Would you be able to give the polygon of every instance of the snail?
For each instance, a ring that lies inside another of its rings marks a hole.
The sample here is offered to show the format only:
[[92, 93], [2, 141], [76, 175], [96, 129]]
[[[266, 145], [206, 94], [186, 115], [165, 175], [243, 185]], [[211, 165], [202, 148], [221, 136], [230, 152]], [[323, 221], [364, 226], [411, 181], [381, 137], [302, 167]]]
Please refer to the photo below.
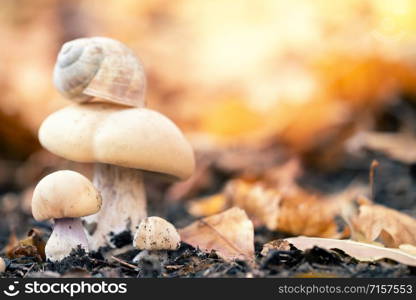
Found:
[[53, 81], [56, 88], [67, 98], [79, 103], [89, 102], [94, 98], [98, 98], [103, 101], [107, 101], [130, 106], [144, 106], [145, 102], [144, 98], [146, 86], [146, 80], [144, 70], [141, 62], [138, 57], [134, 55], [133, 51], [120, 42], [109, 38], [101, 37], [94, 37], [76, 39], [65, 43], [62, 47], [58, 55], [53, 74]]

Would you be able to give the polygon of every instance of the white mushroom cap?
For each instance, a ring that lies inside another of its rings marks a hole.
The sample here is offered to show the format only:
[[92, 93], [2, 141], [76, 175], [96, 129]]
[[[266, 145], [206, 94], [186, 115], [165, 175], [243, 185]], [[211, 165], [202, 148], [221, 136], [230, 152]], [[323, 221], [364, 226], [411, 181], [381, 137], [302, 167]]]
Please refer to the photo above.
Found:
[[125, 108], [116, 105], [100, 103], [88, 103], [69, 106], [50, 115], [42, 124], [39, 131], [39, 140], [44, 147], [53, 153], [67, 159], [80, 162], [87, 162], [104, 163], [156, 172], [170, 175], [184, 180], [192, 174], [195, 162], [192, 148], [176, 125], [162, 114], [146, 108]]
[[101, 197], [92, 184], [86, 177], [76, 172], [68, 170], [62, 170], [50, 174], [43, 178], [36, 186], [33, 194], [32, 203], [32, 214], [36, 220], [41, 221], [49, 219], [76, 218], [93, 214], [99, 211], [101, 204]]
[[133, 245], [137, 248], [143, 250], [175, 250], [179, 248], [180, 244], [180, 236], [176, 229], [172, 224], [165, 220], [159, 217], [149, 217], [143, 220], [140, 224], [135, 234], [134, 239]]

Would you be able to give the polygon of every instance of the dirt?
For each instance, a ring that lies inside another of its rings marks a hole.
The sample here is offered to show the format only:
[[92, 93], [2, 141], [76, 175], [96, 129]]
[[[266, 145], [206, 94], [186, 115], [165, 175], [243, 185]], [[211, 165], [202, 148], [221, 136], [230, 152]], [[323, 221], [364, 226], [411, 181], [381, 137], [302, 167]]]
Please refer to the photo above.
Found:
[[103, 249], [99, 252], [87, 254], [81, 249], [73, 250], [70, 256], [58, 263], [50, 262], [39, 262], [30, 257], [26, 257], [7, 261], [7, 270], [1, 277], [94, 277], [98, 278], [107, 277], [119, 277], [146, 278], [151, 277], [164, 278], [187, 277], [212, 277], [216, 278], [233, 277], [368, 277], [411, 277], [416, 276], [416, 268], [397, 263], [387, 259], [374, 262], [360, 262], [339, 250], [327, 250], [317, 247], [305, 251], [301, 251], [292, 246], [289, 251], [272, 250], [265, 256], [261, 256], [260, 251], [264, 240], [269, 240], [270, 237], [282, 237], [281, 234], [270, 232], [263, 228], [256, 232], [256, 261], [252, 264], [242, 261], [227, 262], [218, 257], [215, 252], [205, 253], [184, 243], [177, 251], [163, 251], [163, 253], [148, 253], [138, 262], [132, 261], [141, 251], [129, 248], [118, 254], [106, 259], [109, 249]]

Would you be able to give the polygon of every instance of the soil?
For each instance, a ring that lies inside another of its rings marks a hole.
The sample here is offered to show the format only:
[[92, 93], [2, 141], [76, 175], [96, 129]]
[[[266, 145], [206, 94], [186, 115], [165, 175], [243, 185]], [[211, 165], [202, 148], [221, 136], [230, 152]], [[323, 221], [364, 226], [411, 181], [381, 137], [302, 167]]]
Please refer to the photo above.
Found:
[[109, 258], [105, 259], [112, 250], [108, 249], [93, 253], [87, 254], [81, 249], [73, 250], [70, 256], [58, 263], [48, 262], [38, 262], [35, 258], [27, 257], [7, 261], [7, 270], [1, 277], [92, 277], [96, 278], [113, 277], [147, 278], [151, 277], [164, 278], [187, 277], [209, 277], [220, 278], [235, 277], [239, 278], [264, 277], [400, 277], [411, 277], [416, 276], [416, 267], [410, 267], [387, 259], [374, 262], [360, 262], [339, 250], [327, 250], [317, 247], [305, 251], [301, 251], [293, 247], [288, 251], [282, 251], [272, 250], [264, 257], [260, 253], [264, 240], [284, 236], [262, 229], [256, 232], [256, 260], [253, 265], [243, 261], [226, 262], [213, 253], [205, 253], [186, 244], [182, 244], [178, 251], [168, 251], [164, 253], [150, 253], [138, 262], [132, 261], [141, 251], [129, 248]]

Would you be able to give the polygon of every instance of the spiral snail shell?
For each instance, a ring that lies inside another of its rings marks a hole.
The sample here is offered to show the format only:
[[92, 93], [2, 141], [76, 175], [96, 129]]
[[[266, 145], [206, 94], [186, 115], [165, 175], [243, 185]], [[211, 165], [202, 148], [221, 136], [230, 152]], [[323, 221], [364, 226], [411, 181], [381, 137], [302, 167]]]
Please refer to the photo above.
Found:
[[74, 101], [79, 103], [91, 101], [92, 98], [98, 98], [103, 101], [107, 101], [130, 106], [144, 106], [145, 102], [144, 98], [146, 86], [146, 80], [144, 70], [140, 61], [129, 48], [120, 42], [109, 38], [101, 37], [94, 37], [76, 39], [68, 42], [63, 45], [58, 55], [54, 70], [53, 78], [54, 84], [59, 91], [66, 97]]

